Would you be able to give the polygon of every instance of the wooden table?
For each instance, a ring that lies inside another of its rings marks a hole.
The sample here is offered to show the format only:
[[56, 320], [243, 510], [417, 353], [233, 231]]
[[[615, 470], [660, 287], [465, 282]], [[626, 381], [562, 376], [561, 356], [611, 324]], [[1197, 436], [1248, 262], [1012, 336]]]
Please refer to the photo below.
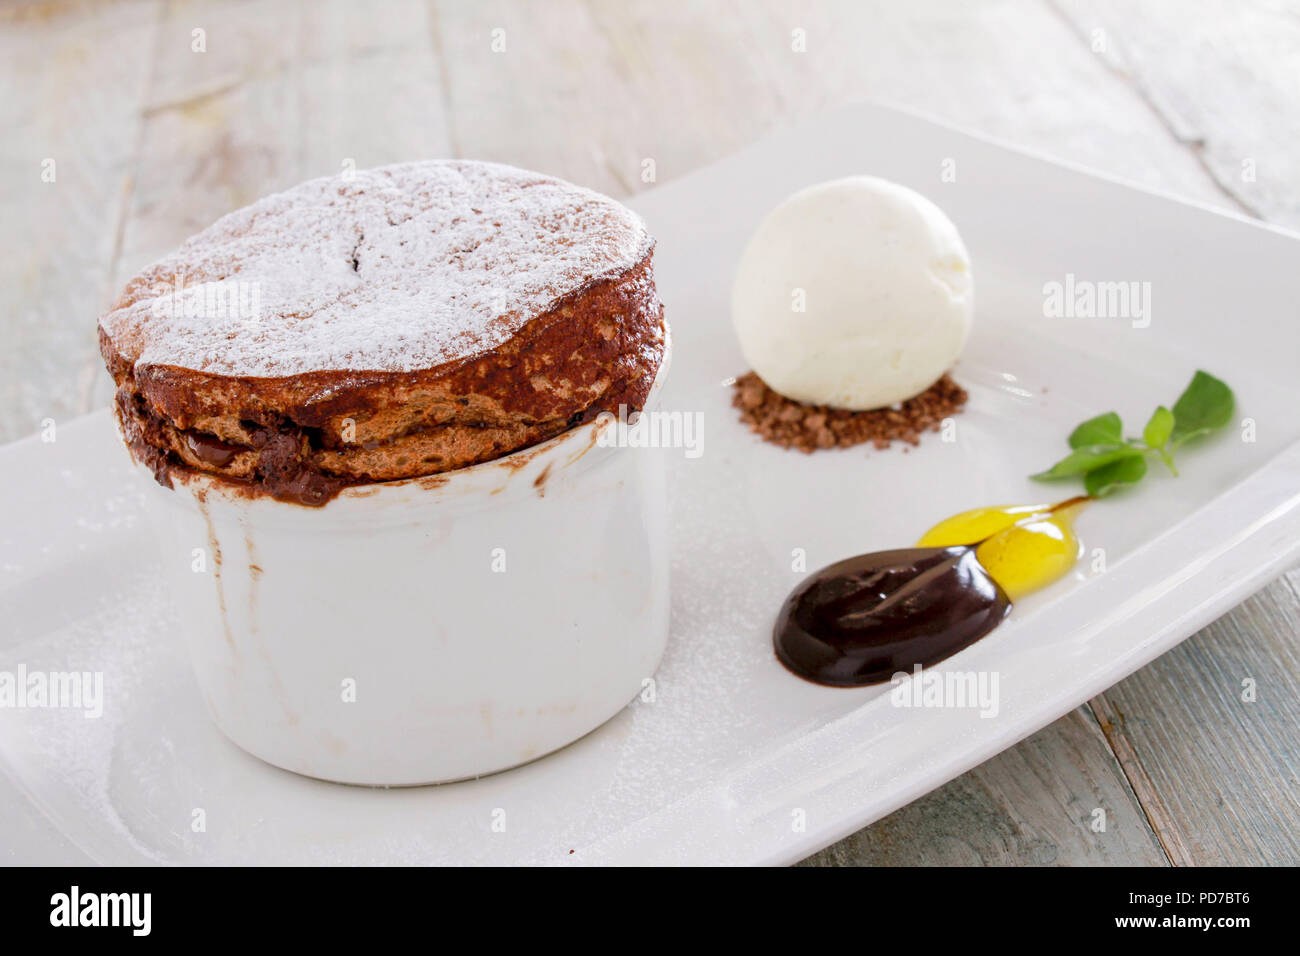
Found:
[[[10, 2], [0, 10], [0, 180], [5, 235], [0, 277], [9, 305], [0, 318], [5, 441], [106, 404], [110, 391], [95, 347], [94, 320], [129, 275], [222, 213], [305, 178], [405, 159], [449, 155], [501, 160], [554, 173], [620, 197], [642, 190], [642, 161], [651, 157], [662, 182], [731, 152], [800, 115], [867, 97], [896, 102], [1033, 149], [1218, 207], [1300, 228], [1300, 9], [1281, 0], [1044, 0], [805, 3], [535, 0], [527, 3], [393, 2]], [[812, 858], [818, 864], [1205, 864], [1300, 863], [1300, 641], [1300, 573], [1297, 568], [1131, 678], [986, 764]], [[1258, 681], [1257, 701], [1240, 699], [1246, 677]], [[1091, 829], [1096, 807], [1108, 813], [1105, 833]]]

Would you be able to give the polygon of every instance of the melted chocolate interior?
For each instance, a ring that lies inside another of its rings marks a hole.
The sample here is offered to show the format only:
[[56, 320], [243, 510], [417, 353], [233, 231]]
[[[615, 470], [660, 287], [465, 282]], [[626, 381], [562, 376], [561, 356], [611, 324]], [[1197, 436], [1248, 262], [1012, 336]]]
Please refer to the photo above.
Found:
[[229, 464], [239, 452], [247, 449], [237, 445], [225, 442], [211, 435], [193, 431], [185, 432], [185, 438], [188, 446], [197, 457], [209, 464], [219, 467], [223, 467]]
[[994, 629], [1011, 609], [1011, 601], [977, 561], [973, 546], [901, 549], [856, 556], [824, 568], [794, 590], [781, 608], [774, 630], [776, 656], [791, 672], [816, 683], [833, 686], [861, 686], [888, 681], [895, 673], [912, 671], [913, 665], [931, 666], [964, 648]]

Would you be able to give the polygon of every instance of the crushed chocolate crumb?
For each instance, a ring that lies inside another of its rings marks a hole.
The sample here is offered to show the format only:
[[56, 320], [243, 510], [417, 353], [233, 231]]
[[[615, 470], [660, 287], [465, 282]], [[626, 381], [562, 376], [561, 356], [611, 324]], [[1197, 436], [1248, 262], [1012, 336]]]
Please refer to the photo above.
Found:
[[967, 393], [946, 374], [925, 391], [898, 406], [858, 412], [824, 406], [806, 405], [789, 399], [773, 390], [752, 371], [735, 379], [732, 403], [740, 412], [741, 420], [768, 442], [809, 453], [824, 448], [849, 447], [870, 441], [877, 450], [887, 448], [894, 440], [916, 446], [923, 432], [940, 430], [943, 420], [962, 410], [968, 398]]

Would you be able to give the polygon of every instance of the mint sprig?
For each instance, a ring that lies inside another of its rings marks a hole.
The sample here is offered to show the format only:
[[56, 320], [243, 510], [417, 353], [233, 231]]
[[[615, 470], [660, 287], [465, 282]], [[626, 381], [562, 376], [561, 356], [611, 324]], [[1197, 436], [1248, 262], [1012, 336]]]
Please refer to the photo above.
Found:
[[1173, 458], [1173, 451], [1188, 441], [1223, 427], [1232, 419], [1236, 401], [1226, 383], [1199, 369], [1171, 410], [1163, 405], [1157, 407], [1145, 425], [1141, 438], [1124, 438], [1122, 420], [1116, 412], [1108, 412], [1083, 422], [1072, 431], [1068, 439], [1071, 453], [1047, 470], [1030, 476], [1036, 480], [1049, 481], [1082, 476], [1088, 494], [1098, 498], [1121, 487], [1139, 482], [1147, 473], [1147, 455], [1157, 456], [1174, 475], [1178, 474]]
[[1119, 415], [1114, 412], [1109, 412], [1084, 422], [1075, 428], [1068, 439], [1069, 446], [1074, 449], [1101, 444], [1123, 442], [1122, 423]]

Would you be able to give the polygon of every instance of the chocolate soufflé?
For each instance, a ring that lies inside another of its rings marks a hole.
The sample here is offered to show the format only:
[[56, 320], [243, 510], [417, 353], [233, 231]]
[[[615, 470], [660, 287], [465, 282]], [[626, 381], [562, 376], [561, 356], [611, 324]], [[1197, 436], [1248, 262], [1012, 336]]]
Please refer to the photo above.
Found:
[[227, 480], [237, 489], [303, 505], [323, 505], [348, 486], [432, 475], [487, 461], [533, 445], [623, 405], [640, 410], [663, 358], [666, 336], [652, 269], [653, 241], [638, 216], [607, 197], [550, 177], [494, 163], [428, 160], [314, 180], [229, 214], [132, 279], [98, 327], [101, 352], [117, 386], [116, 410], [129, 449], [165, 485], [196, 472]]

